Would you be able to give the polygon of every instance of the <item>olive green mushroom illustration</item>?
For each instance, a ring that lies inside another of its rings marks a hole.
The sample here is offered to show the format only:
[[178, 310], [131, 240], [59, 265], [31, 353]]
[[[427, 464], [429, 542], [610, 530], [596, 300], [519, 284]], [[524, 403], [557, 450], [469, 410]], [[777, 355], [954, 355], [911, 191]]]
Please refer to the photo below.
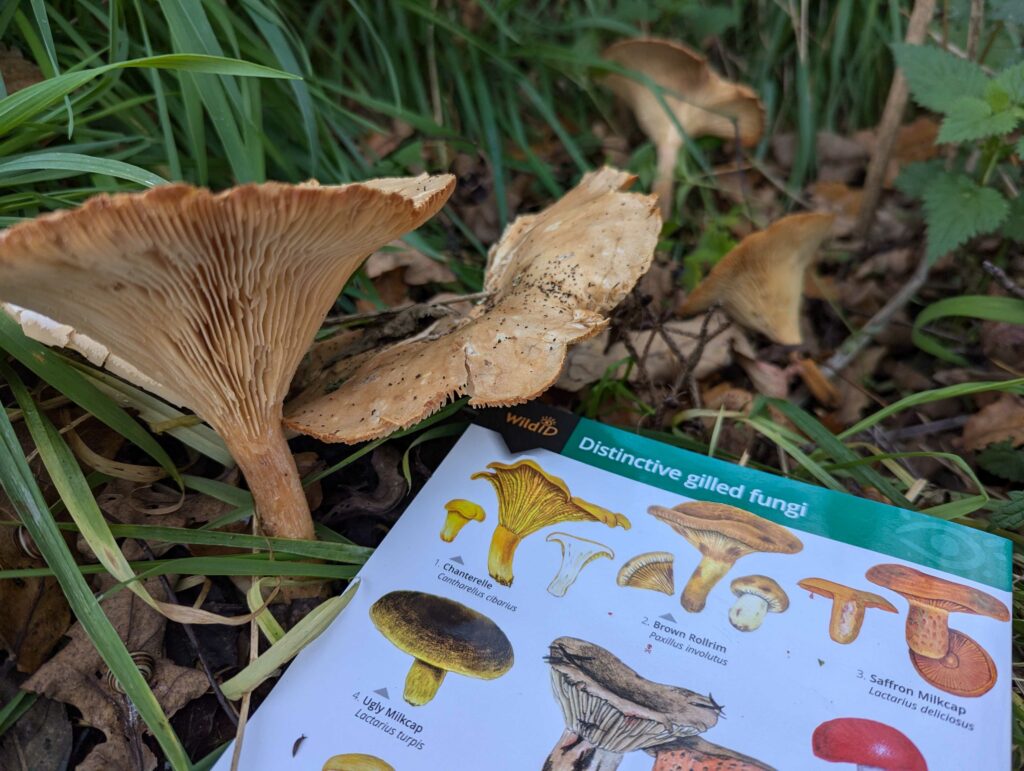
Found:
[[680, 604], [689, 612], [700, 612], [704, 608], [709, 592], [729, 571], [737, 560], [746, 555], [757, 552], [791, 554], [799, 552], [803, 547], [802, 542], [785, 528], [744, 510], [726, 504], [692, 501], [669, 508], [653, 505], [648, 508], [649, 513], [672, 528], [700, 551], [702, 558], [683, 591]]
[[486, 516], [484, 509], [478, 504], [464, 499], [452, 499], [445, 504], [446, 516], [445, 522], [440, 535], [441, 540], [450, 543], [455, 539], [465, 525], [472, 521], [481, 522], [485, 520]]
[[488, 471], [474, 473], [471, 479], [485, 479], [493, 485], [498, 499], [498, 524], [492, 537], [488, 558], [488, 569], [490, 576], [503, 585], [510, 586], [514, 579], [513, 560], [516, 549], [523, 538], [539, 529], [563, 522], [598, 522], [610, 527], [630, 528], [630, 522], [624, 515], [612, 512], [600, 506], [572, 496], [563, 480], [546, 472], [533, 459], [523, 459], [511, 464], [492, 462], [487, 465]]
[[392, 591], [378, 599], [370, 609], [371, 620], [380, 632], [399, 649], [413, 656], [414, 660], [405, 681], [404, 699], [412, 706], [421, 706], [432, 700], [448, 672], [486, 680], [498, 678], [510, 669], [514, 660], [512, 645], [505, 634], [491, 619], [456, 601], [424, 592]]
[[616, 581], [619, 586], [638, 588], [660, 592], [670, 596], [675, 594], [674, 573], [674, 556], [668, 552], [659, 551], [642, 553], [635, 556], [622, 565], [617, 575]]
[[593, 643], [571, 637], [560, 637], [551, 642], [545, 661], [549, 664], [554, 695], [562, 710], [565, 724], [564, 731], [543, 765], [544, 771], [614, 771], [625, 753], [657, 746], [680, 737], [691, 736], [707, 730], [717, 723], [722, 707], [711, 698], [682, 687], [658, 683], [645, 679], [609, 651]]
[[655, 755], [655, 762], [652, 771], [679, 771], [692, 769], [702, 771], [775, 771], [774, 768], [754, 758], [724, 747], [713, 744], [698, 736], [690, 736], [668, 742], [645, 750], [649, 754]]
[[876, 594], [856, 589], [821, 578], [807, 578], [798, 582], [799, 586], [814, 595], [818, 595], [833, 600], [829, 626], [829, 633], [832, 640], [840, 644], [851, 644], [858, 636], [864, 621], [866, 609], [878, 609], [895, 614], [898, 610], [886, 599]]
[[749, 575], [732, 580], [730, 587], [733, 593], [738, 599], [729, 612], [729, 620], [733, 627], [740, 631], [753, 631], [760, 628], [767, 612], [778, 613], [785, 612], [789, 606], [789, 597], [777, 582], [768, 576], [758, 575]]
[[322, 771], [395, 771], [394, 767], [385, 761], [375, 756], [361, 753], [347, 753], [333, 756], [327, 760], [323, 766]]
[[977, 697], [991, 690], [997, 679], [997, 669], [990, 655], [982, 646], [966, 634], [948, 627], [949, 613], [960, 612], [991, 617], [1000, 621], [1009, 621], [1010, 613], [1005, 604], [985, 592], [898, 564], [880, 564], [869, 569], [866, 574], [867, 580], [902, 595], [909, 603], [906, 625], [906, 635], [911, 661], [921, 677], [937, 688], [958, 696]]
[[614, 559], [614, 552], [608, 547], [600, 543], [561, 532], [555, 532], [548, 535], [545, 540], [549, 542], [558, 543], [561, 548], [562, 556], [561, 562], [558, 572], [546, 590], [555, 597], [563, 597], [585, 567], [596, 559], [603, 558]]

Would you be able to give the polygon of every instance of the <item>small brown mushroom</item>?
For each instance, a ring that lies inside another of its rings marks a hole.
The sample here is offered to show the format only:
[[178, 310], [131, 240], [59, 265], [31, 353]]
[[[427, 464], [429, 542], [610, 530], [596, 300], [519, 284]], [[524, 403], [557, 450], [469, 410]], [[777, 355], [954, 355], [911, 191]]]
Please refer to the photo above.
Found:
[[675, 593], [674, 574], [674, 555], [668, 552], [647, 552], [635, 556], [622, 565], [617, 575], [616, 582], [621, 586], [640, 588], [661, 592], [671, 596]]
[[733, 627], [740, 631], [753, 631], [760, 627], [767, 612], [778, 613], [786, 612], [789, 606], [789, 599], [786, 593], [778, 583], [769, 577], [761, 575], [751, 575], [737, 578], [731, 582], [730, 589], [738, 599], [729, 612], [729, 620]]
[[799, 586], [814, 595], [818, 595], [832, 600], [832, 608], [829, 627], [829, 633], [832, 640], [841, 644], [850, 644], [856, 639], [863, 624], [866, 609], [875, 608], [892, 613], [897, 613], [896, 607], [879, 595], [870, 592], [859, 590], [821, 578], [807, 578], [798, 582]]
[[446, 514], [445, 523], [440, 535], [441, 540], [451, 543], [465, 525], [472, 521], [481, 522], [485, 520], [486, 516], [484, 509], [478, 504], [464, 499], [452, 499], [445, 504]]
[[802, 341], [799, 316], [805, 272], [815, 257], [821, 244], [828, 235], [835, 215], [824, 213], [800, 213], [781, 218], [765, 229], [749, 235], [720, 260], [697, 288], [687, 296], [677, 312], [684, 316], [700, 313], [718, 302], [734, 321], [783, 345], [799, 345]]
[[799, 552], [803, 547], [802, 542], [787, 529], [749, 512], [730, 505], [708, 502], [692, 501], [670, 508], [650, 506], [648, 512], [674, 529], [701, 552], [702, 559], [688, 581], [681, 598], [681, 604], [688, 612], [700, 612], [704, 607], [708, 593], [731, 568], [735, 561], [748, 554], [756, 552], [791, 554]]
[[768, 765], [754, 758], [711, 743], [698, 736], [692, 736], [679, 739], [644, 750], [649, 754], [654, 754], [656, 759], [651, 771], [775, 771], [774, 767]]

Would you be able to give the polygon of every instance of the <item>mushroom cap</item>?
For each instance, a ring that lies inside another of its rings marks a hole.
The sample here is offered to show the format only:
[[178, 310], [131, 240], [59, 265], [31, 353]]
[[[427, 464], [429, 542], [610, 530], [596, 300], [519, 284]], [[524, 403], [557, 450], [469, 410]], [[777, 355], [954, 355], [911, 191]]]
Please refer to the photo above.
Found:
[[567, 545], [571, 547], [576, 543], [580, 551], [589, 555], [584, 565], [595, 559], [602, 557], [614, 559], [614, 551], [608, 546], [592, 540], [562, 532], [551, 532], [546, 536], [545, 541], [559, 543], [564, 557]]
[[655, 197], [626, 193], [636, 177], [609, 167], [586, 174], [575, 188], [541, 213], [517, 217], [490, 252], [484, 288], [492, 294], [454, 329], [444, 333], [431, 332], [370, 355], [353, 371], [346, 361], [326, 373], [287, 407], [286, 425], [329, 442], [355, 442], [379, 437], [418, 422], [438, 409], [449, 399], [468, 393], [472, 406], [504, 406], [526, 402], [543, 392], [558, 379], [568, 346], [598, 333], [608, 324], [604, 313], [619, 303], [650, 265], [662, 225]]
[[464, 499], [452, 499], [444, 505], [446, 512], [451, 513], [455, 513], [469, 521], [476, 521], [480, 522], [485, 520], [486, 514], [482, 506], [474, 502]]
[[952, 694], [963, 697], [976, 697], [987, 693], [996, 683], [998, 676], [997, 669], [991, 657], [983, 647], [972, 638], [958, 630], [950, 629], [948, 633], [948, 648], [946, 656], [939, 658], [931, 658], [917, 653], [911, 649], [909, 652], [912, 663], [922, 678], [934, 686]]
[[789, 599], [787, 594], [777, 582], [768, 576], [754, 574], [734, 579], [729, 586], [735, 596], [740, 597], [746, 594], [752, 594], [767, 602], [768, 611], [776, 613], [785, 612], [789, 606]]
[[650, 589], [663, 592], [670, 595], [674, 593], [674, 554], [667, 552], [647, 552], [636, 555], [623, 564], [617, 574], [616, 583], [620, 586], [625, 586]]
[[322, 771], [395, 771], [392, 765], [373, 755], [360, 753], [349, 753], [332, 756], [325, 762]]
[[911, 740], [895, 728], [873, 720], [858, 718], [837, 718], [820, 724], [814, 731], [812, 737], [812, 748], [814, 755], [826, 761], [851, 763], [889, 771], [927, 771], [927, 765], [923, 756]]
[[897, 564], [880, 564], [869, 569], [866, 574], [868, 580], [902, 595], [912, 603], [918, 603], [951, 612], [960, 612], [986, 616], [1002, 621], [1009, 621], [1010, 615], [1007, 606], [991, 595], [977, 589], [922, 572], [913, 568]]
[[503, 632], [491, 619], [456, 601], [424, 592], [400, 590], [383, 595], [370, 608], [370, 617], [377, 629], [397, 647], [415, 658], [439, 669], [481, 679], [495, 679], [511, 669], [514, 658], [511, 643]]
[[806, 268], [811, 264], [821, 244], [828, 235], [834, 218], [833, 214], [816, 212], [796, 214], [781, 218], [766, 228], [746, 237], [714, 266], [706, 278], [685, 299], [677, 311], [684, 316], [696, 314], [720, 302], [729, 316], [744, 327], [761, 333], [782, 345], [798, 345], [802, 340], [799, 323], [799, 312]]
[[[737, 135], [744, 146], [755, 145], [761, 137], [765, 119], [764, 109], [755, 92], [746, 86], [730, 82], [717, 74], [709, 67], [706, 58], [684, 45], [670, 40], [654, 38], [637, 38], [619, 41], [605, 50], [603, 57], [626, 68], [644, 74], [665, 91], [663, 98], [688, 136], [710, 135], [731, 139]], [[633, 110], [642, 129], [656, 144], [678, 132], [656, 96], [646, 84], [623, 75], [609, 73], [602, 81]]]
[[813, 594], [840, 601], [852, 600], [868, 608], [875, 608], [894, 613], [898, 612], [896, 607], [886, 599], [874, 593], [855, 589], [826, 579], [816, 578], [807, 578], [799, 581], [797, 585]]
[[802, 542], [787, 529], [755, 514], [726, 504], [698, 501], [692, 501], [669, 508], [653, 505], [648, 508], [649, 513], [670, 526], [707, 556], [734, 560], [752, 552], [797, 553], [803, 548]]
[[699, 736], [692, 736], [678, 739], [646, 749], [647, 754], [656, 754], [658, 759], [653, 771], [672, 771], [676, 769], [699, 769], [699, 771], [775, 771], [774, 767], [768, 765], [754, 758], [724, 747], [710, 743]]

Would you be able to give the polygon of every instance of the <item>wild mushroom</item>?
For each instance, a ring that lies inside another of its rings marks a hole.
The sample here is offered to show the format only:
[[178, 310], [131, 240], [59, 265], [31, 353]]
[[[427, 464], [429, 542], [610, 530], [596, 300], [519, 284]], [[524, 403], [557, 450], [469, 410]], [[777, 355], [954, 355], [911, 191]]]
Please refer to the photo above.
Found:
[[896, 607], [879, 595], [870, 592], [859, 590], [821, 578], [807, 578], [798, 582], [799, 586], [814, 595], [818, 595], [833, 600], [829, 626], [829, 633], [832, 640], [841, 644], [850, 644], [856, 639], [863, 624], [866, 609], [875, 608], [892, 613], [898, 613]]
[[987, 593], [898, 564], [880, 564], [868, 570], [866, 576], [872, 582], [896, 592], [906, 598], [909, 604], [906, 626], [906, 635], [912, 663], [925, 680], [943, 690], [961, 696], [980, 696], [992, 688], [997, 678], [996, 668], [991, 658], [981, 645], [965, 634], [948, 628], [948, 616], [952, 611], [986, 616], [1002, 621], [1009, 621], [1010, 615], [1006, 605]]
[[359, 753], [350, 753], [332, 756], [325, 762], [322, 771], [395, 771], [394, 767], [376, 756]]
[[550, 644], [549, 654], [545, 659], [550, 665], [553, 692], [563, 712], [566, 728], [543, 764], [543, 771], [615, 771], [624, 753], [648, 748], [679, 738], [703, 732], [716, 724], [722, 708], [714, 700], [684, 688], [653, 682], [642, 677], [607, 650], [590, 642], [570, 637], [559, 637]]
[[652, 771], [684, 771], [692, 769], [702, 771], [775, 771], [774, 767], [768, 765], [754, 758], [708, 742], [699, 736], [691, 736], [671, 741], [645, 750], [649, 754], [655, 755], [655, 762]]
[[923, 756], [911, 740], [895, 728], [873, 720], [858, 718], [838, 718], [821, 723], [812, 733], [812, 751], [815, 756], [829, 762], [856, 764], [857, 769], [864, 771], [927, 771], [927, 765]]
[[608, 324], [604, 313], [619, 303], [650, 265], [662, 224], [653, 197], [624, 192], [636, 178], [624, 172], [608, 168], [586, 174], [577, 186], [546, 210], [517, 218], [491, 250], [484, 285], [489, 297], [448, 333], [431, 333], [372, 354], [357, 366], [343, 362], [302, 393], [287, 409], [286, 425], [330, 442], [355, 442], [378, 437], [417, 422], [441, 407], [449, 398], [469, 394], [471, 406], [504, 406], [525, 402], [540, 394], [558, 379], [568, 346], [598, 333]]
[[675, 556], [668, 552], [646, 552], [635, 556], [622, 565], [615, 580], [619, 586], [641, 588], [664, 593], [670, 596], [675, 592], [673, 565]]
[[657, 153], [657, 172], [653, 191], [658, 194], [662, 213], [667, 217], [672, 209], [672, 194], [676, 161], [684, 140], [679, 128], [690, 138], [708, 135], [729, 139], [737, 138], [742, 146], [752, 146], [759, 141], [764, 125], [764, 109], [754, 91], [746, 86], [730, 82], [713, 71], [703, 56], [678, 42], [655, 38], [639, 38], [620, 41], [605, 50], [603, 57], [627, 69], [645, 76], [664, 91], [662, 95], [668, 111], [651, 88], [639, 80], [615, 73], [604, 76], [603, 83], [630, 106], [640, 127], [655, 145]]
[[730, 587], [732, 592], [738, 599], [729, 612], [729, 620], [733, 627], [740, 631], [753, 631], [760, 627], [767, 612], [778, 613], [785, 612], [789, 606], [789, 597], [778, 583], [769, 577], [761, 575], [751, 575], [738, 578], [732, 581]]
[[767, 228], [747, 236], [718, 262], [704, 280], [685, 299], [677, 311], [683, 316], [694, 315], [719, 302], [731, 318], [744, 327], [762, 333], [775, 342], [785, 345], [799, 345], [802, 341], [799, 315], [806, 268], [811, 264], [821, 244], [828, 235], [834, 215], [826, 213], [800, 213], [779, 219]]
[[630, 522], [625, 516], [572, 496], [563, 480], [547, 473], [532, 459], [524, 459], [511, 464], [492, 462], [487, 467], [493, 471], [473, 473], [471, 479], [485, 479], [493, 485], [498, 499], [498, 524], [492, 537], [488, 557], [488, 570], [492, 578], [507, 587], [513, 582], [513, 560], [516, 549], [523, 538], [539, 529], [562, 522], [581, 521], [599, 522], [609, 527], [631, 528]]
[[404, 693], [405, 701], [414, 706], [421, 706], [432, 700], [448, 672], [486, 680], [495, 679], [506, 673], [513, 665], [513, 649], [507, 637], [491, 619], [456, 601], [419, 591], [393, 591], [381, 597], [371, 606], [370, 617], [377, 629], [394, 645], [415, 658], [406, 678]]
[[32, 310], [74, 328], [147, 377], [156, 394], [194, 410], [220, 434], [249, 482], [262, 532], [275, 536], [313, 539], [313, 522], [281, 425], [282, 403], [294, 371], [342, 287], [367, 255], [386, 242], [422, 224], [444, 204], [455, 184], [451, 175], [377, 180], [339, 186], [267, 184], [242, 186], [217, 194], [182, 184], [160, 186], [144, 193], [96, 196], [77, 209], [48, 214], [10, 228], [0, 234], [0, 299]]
[[597, 542], [560, 532], [555, 532], [547, 535], [546, 541], [558, 543], [561, 548], [562, 558], [558, 572], [546, 590], [555, 597], [563, 597], [584, 568], [593, 561], [601, 557], [614, 559], [614, 552], [608, 547]]
[[441, 541], [452, 542], [467, 523], [471, 521], [481, 522], [485, 520], [486, 516], [484, 509], [478, 504], [464, 499], [453, 499], [445, 504], [446, 514], [445, 523], [440, 535]]
[[704, 607], [708, 593], [741, 557], [756, 552], [791, 554], [799, 552], [803, 547], [802, 542], [785, 528], [744, 510], [726, 504], [692, 501], [670, 508], [650, 506], [648, 512], [672, 528], [700, 551], [702, 559], [688, 581], [681, 598], [681, 604], [688, 612], [700, 612]]

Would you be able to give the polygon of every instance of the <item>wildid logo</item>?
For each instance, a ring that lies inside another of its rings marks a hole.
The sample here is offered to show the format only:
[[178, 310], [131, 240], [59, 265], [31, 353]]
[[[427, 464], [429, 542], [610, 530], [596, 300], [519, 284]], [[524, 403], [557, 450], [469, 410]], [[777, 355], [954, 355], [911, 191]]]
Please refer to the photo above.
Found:
[[511, 407], [500, 407], [469, 410], [474, 422], [500, 433], [510, 451], [514, 453], [542, 448], [557, 452], [561, 451], [581, 419], [572, 413], [538, 401]]
[[544, 416], [537, 420], [530, 420], [528, 416], [507, 411], [506, 414], [506, 422], [525, 430], [533, 432], [545, 437], [553, 437], [559, 434], [559, 430], [555, 418], [549, 415]]

